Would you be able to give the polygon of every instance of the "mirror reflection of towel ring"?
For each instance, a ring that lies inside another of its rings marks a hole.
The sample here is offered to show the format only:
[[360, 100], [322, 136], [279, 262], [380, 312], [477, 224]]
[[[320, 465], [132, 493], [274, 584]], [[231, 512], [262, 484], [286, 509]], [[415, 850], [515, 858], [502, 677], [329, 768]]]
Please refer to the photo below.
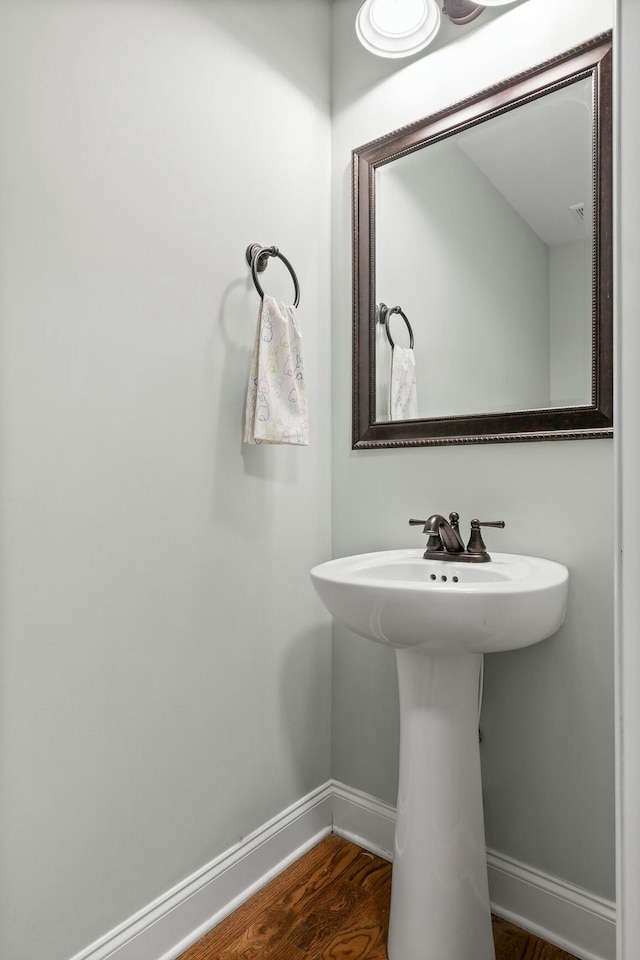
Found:
[[409, 347], [413, 350], [414, 344], [414, 334], [410, 323], [406, 315], [399, 305], [391, 308], [387, 307], [385, 303], [380, 303], [378, 309], [378, 318], [379, 322], [384, 324], [387, 337], [392, 349], [396, 346], [390, 333], [390, 317], [395, 314], [399, 314], [404, 320], [408, 330], [410, 339]]
[[246, 251], [246, 259], [251, 268], [253, 281], [257, 291], [262, 299], [264, 294], [257, 275], [265, 270], [268, 262], [268, 257], [276, 257], [282, 261], [288, 269], [294, 284], [295, 296], [293, 307], [298, 307], [300, 299], [300, 290], [298, 280], [295, 272], [290, 262], [279, 250], [276, 246], [264, 247], [258, 244], [250, 244]]

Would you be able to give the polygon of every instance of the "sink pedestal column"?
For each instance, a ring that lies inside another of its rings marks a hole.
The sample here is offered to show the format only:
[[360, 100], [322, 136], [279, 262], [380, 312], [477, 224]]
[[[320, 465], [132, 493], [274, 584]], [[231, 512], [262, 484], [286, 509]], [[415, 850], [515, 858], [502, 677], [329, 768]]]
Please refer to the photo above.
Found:
[[400, 701], [400, 764], [388, 952], [389, 960], [495, 960], [488, 889], [478, 731], [478, 688], [482, 654], [465, 653], [445, 654], [418, 647], [396, 648]]

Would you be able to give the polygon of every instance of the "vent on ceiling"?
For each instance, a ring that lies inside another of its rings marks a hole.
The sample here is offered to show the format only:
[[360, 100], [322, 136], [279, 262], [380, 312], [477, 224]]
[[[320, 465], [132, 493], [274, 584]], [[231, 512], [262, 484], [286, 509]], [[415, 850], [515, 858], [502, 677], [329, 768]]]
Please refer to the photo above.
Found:
[[580, 202], [569, 206], [569, 209], [575, 217], [580, 223], [584, 223], [584, 203]]

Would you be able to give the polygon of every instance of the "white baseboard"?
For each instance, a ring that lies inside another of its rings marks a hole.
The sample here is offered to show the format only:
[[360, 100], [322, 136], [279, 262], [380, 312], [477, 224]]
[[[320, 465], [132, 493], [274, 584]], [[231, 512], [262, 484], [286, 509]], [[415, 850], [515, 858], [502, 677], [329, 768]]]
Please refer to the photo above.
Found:
[[333, 832], [344, 838], [389, 861], [393, 860], [393, 851], [396, 811], [394, 807], [337, 781], [332, 782], [333, 799]]
[[[94, 943], [75, 955], [71, 960], [174, 960], [200, 937], [307, 850], [332, 831], [391, 861], [396, 808], [337, 781], [328, 781]], [[612, 903], [490, 850], [487, 855], [492, 909], [496, 913], [584, 960], [615, 960], [615, 907]]]
[[174, 960], [213, 926], [229, 914], [273, 877], [332, 831], [332, 784], [327, 783], [288, 808], [259, 829], [183, 881], [113, 930], [74, 956], [71, 960]]
[[584, 960], [616, 960], [616, 909], [613, 903], [498, 853], [488, 850], [487, 856], [491, 904], [495, 913]]

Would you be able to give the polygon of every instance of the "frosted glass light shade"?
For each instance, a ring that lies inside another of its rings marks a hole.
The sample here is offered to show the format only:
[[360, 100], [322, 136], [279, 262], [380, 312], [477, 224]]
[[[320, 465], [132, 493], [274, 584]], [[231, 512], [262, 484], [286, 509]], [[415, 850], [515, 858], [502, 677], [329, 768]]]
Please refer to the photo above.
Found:
[[375, 55], [391, 58], [407, 57], [419, 52], [427, 46], [437, 34], [440, 24], [440, 10], [436, 0], [366, 0], [359, 9], [356, 20], [356, 33], [363, 46]]

